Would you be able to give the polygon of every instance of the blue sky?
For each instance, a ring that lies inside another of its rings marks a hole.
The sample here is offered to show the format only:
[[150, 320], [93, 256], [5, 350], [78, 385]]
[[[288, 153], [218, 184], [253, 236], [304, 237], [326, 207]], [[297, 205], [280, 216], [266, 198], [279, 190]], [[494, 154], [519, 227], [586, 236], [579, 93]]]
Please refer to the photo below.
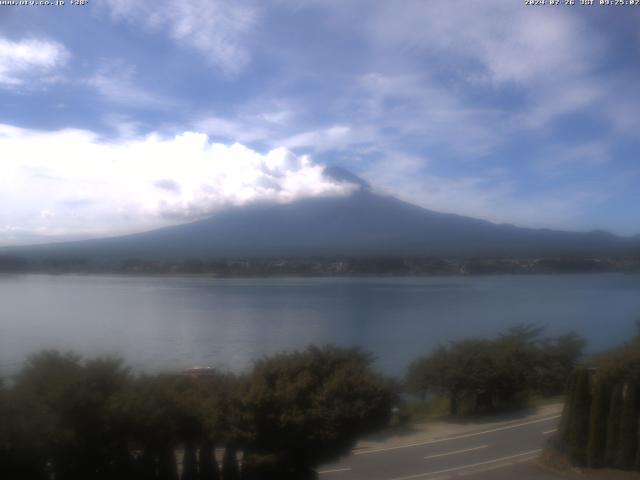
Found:
[[20, 243], [55, 234], [66, 237], [121, 233], [197, 218], [226, 206], [261, 201], [291, 201], [305, 196], [350, 194], [351, 188], [322, 177], [322, 165], [339, 165], [367, 179], [377, 190], [429, 208], [526, 226], [584, 230], [599, 228], [622, 234], [640, 234], [640, 135], [640, 7], [524, 6], [521, 1], [305, 0], [175, 2], [162, 0], [93, 0], [84, 6], [0, 6], [0, 222], [0, 243]]

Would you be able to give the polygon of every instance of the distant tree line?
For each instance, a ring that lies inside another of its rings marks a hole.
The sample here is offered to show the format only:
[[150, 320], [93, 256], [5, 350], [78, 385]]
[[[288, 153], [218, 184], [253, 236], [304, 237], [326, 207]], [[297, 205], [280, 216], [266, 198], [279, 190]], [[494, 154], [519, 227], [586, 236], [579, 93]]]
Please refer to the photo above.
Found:
[[45, 352], [32, 356], [18, 374], [0, 387], [0, 478], [8, 480], [128, 480], [232, 480], [307, 479], [316, 478], [315, 467], [349, 452], [359, 436], [388, 424], [396, 393], [390, 382], [372, 371], [370, 356], [356, 349], [310, 347], [304, 351], [267, 357], [257, 362], [250, 373], [238, 376], [211, 371], [200, 374], [133, 375], [120, 360], [108, 358], [85, 360], [72, 354]]
[[582, 353], [585, 341], [576, 334], [572, 333], [552, 338], [542, 337], [542, 329], [529, 326], [518, 326], [492, 339], [473, 339], [463, 340], [440, 346], [428, 355], [417, 360], [408, 368], [407, 385], [410, 391], [423, 397], [427, 395], [445, 395], [448, 399], [450, 413], [454, 415], [484, 412], [521, 405], [533, 394], [544, 396], [562, 395], [566, 382]]
[[572, 464], [594, 468], [609, 467], [640, 471], [640, 327], [638, 336], [622, 348], [617, 349], [595, 358], [588, 367], [579, 368], [571, 375], [567, 388], [567, 397], [558, 436], [552, 447], [566, 455]]
[[191, 274], [221, 276], [276, 276], [280, 275], [309, 276], [387, 275], [406, 276], [457, 274], [471, 275], [490, 274], [577, 273], [593, 273], [640, 270], [640, 256], [630, 254], [625, 256], [611, 257], [585, 257], [568, 255], [548, 256], [537, 258], [524, 257], [520, 258], [491, 257], [385, 256], [356, 256], [221, 258], [166, 259], [132, 258], [57, 256], [24, 257], [12, 255], [0, 255], [0, 273], [46, 272], [51, 273], [99, 273], [103, 272], [146, 275], [163, 274]]

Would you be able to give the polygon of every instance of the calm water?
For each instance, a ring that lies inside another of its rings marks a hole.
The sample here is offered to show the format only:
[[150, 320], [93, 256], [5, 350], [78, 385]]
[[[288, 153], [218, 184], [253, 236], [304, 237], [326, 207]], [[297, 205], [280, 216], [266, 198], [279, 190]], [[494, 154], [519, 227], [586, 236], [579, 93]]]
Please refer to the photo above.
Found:
[[0, 373], [14, 372], [29, 353], [45, 348], [70, 349], [85, 355], [113, 353], [123, 356], [135, 368], [153, 370], [206, 364], [236, 371], [249, 367], [254, 359], [271, 352], [324, 343], [360, 346], [377, 355], [379, 367], [387, 373], [401, 374], [411, 360], [442, 342], [474, 335], [490, 335], [521, 322], [545, 326], [550, 334], [576, 330], [588, 338], [591, 351], [623, 342], [633, 331], [633, 321], [640, 318], [640, 275], [607, 274], [603, 275], [515, 276], [408, 278], [235, 279], [153, 278], [107, 276], [0, 276]]

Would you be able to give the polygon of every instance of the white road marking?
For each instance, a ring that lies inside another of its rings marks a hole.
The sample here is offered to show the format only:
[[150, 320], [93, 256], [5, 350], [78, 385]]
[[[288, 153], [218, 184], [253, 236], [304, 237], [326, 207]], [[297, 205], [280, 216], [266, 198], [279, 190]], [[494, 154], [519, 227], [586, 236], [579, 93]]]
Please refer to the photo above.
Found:
[[319, 475], [333, 473], [343, 472], [347, 471], [351, 471], [351, 467], [344, 467], [346, 468], [341, 468], [326, 470], [316, 472], [319, 474]]
[[553, 433], [557, 431], [557, 429], [550, 429], [552, 430], [543, 431], [542, 434], [545, 435]]
[[560, 418], [561, 415], [554, 415], [556, 416], [547, 417], [513, 425], [509, 425], [479, 432], [455, 436], [436, 440], [412, 443], [398, 446], [359, 451], [353, 453], [353, 455], [363, 455], [406, 448], [429, 445], [454, 440], [468, 438], [485, 434], [522, 427], [523, 426], [539, 423]]
[[[455, 475], [458, 477], [462, 477], [495, 470], [502, 469], [506, 467], [529, 461], [535, 459], [538, 455], [533, 455], [529, 456], [524, 456], [517, 459], [506, 462], [501, 462], [494, 465], [486, 466], [462, 472], [459, 472]], [[435, 480], [433, 478], [429, 480]]]
[[453, 451], [444, 453], [427, 456], [424, 457], [424, 459], [428, 459], [435, 458], [452, 455], [462, 453], [488, 448], [489, 445], [484, 445], [480, 446], [466, 449]]
[[400, 477], [395, 477], [388, 480], [408, 480], [420, 478], [435, 475], [451, 472], [473, 468], [478, 466], [487, 465], [493, 463], [504, 462], [504, 461], [524, 456], [536, 454], [542, 451], [541, 449], [534, 450], [490, 460], [475, 463], [457, 467], [453, 467], [441, 470], [428, 472]]

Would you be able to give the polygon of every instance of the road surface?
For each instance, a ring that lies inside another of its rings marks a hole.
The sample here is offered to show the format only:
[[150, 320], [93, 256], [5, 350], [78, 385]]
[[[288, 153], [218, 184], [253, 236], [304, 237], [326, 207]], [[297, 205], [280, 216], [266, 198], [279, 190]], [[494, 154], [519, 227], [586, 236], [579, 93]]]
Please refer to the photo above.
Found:
[[530, 462], [539, 456], [547, 438], [555, 431], [559, 420], [559, 414], [497, 426], [484, 430], [433, 440], [358, 451], [334, 464], [323, 466], [319, 471], [320, 480], [430, 480], [452, 478], [464, 475], [469, 479], [505, 479], [532, 480], [557, 478], [544, 472]]

